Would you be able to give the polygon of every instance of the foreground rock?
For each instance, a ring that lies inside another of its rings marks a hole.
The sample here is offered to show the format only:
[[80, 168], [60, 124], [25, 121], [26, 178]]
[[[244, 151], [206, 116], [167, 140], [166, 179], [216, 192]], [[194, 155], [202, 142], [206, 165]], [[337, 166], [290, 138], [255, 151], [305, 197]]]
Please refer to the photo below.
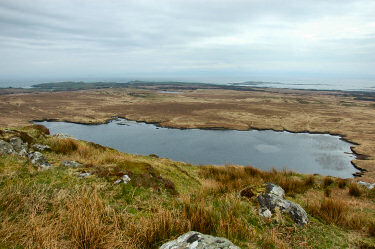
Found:
[[160, 247], [160, 249], [217, 249], [241, 249], [236, 246], [230, 241], [224, 238], [216, 237], [209, 235], [202, 234], [194, 231], [189, 232], [184, 234], [179, 237], [175, 240], [167, 242]]
[[43, 151], [50, 150], [50, 146], [46, 145], [39, 144], [35, 144], [31, 147], [34, 147], [32, 148], [38, 151]]
[[75, 161], [62, 161], [61, 164], [62, 166], [69, 167], [79, 167], [83, 165]]
[[114, 183], [117, 184], [123, 183], [126, 184], [129, 182], [130, 182], [131, 178], [127, 175], [125, 175], [120, 179], [115, 181]]
[[28, 150], [28, 144], [23, 142], [21, 138], [17, 137], [12, 137], [14, 138], [11, 138], [9, 143], [11, 144], [15, 152], [22, 156], [27, 156]]
[[0, 140], [0, 155], [6, 155], [15, 153], [15, 152], [12, 145], [7, 142], [3, 140]]
[[46, 158], [44, 157], [42, 153], [38, 152], [33, 152], [29, 154], [29, 159], [30, 159], [32, 164], [38, 166], [42, 168], [49, 168], [51, 166], [48, 162]]
[[299, 205], [295, 203], [288, 200], [284, 199], [284, 190], [280, 187], [274, 184], [268, 183], [266, 185], [266, 191], [258, 195], [257, 199], [260, 205], [259, 214], [266, 218], [270, 218], [275, 211], [276, 208], [279, 208], [282, 213], [287, 213], [290, 217], [297, 225], [304, 225], [308, 223], [308, 218], [307, 214], [303, 208]]
[[371, 190], [372, 189], [375, 187], [375, 183], [372, 184], [367, 182], [362, 181], [358, 181], [358, 185], [359, 184], [366, 187], [367, 188]]

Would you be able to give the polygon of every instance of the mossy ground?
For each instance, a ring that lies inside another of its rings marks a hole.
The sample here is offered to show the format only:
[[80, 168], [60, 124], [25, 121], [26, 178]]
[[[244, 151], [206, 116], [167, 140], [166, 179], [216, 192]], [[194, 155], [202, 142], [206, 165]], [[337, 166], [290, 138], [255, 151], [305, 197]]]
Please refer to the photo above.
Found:
[[[51, 169], [39, 170], [23, 157], [9, 155], [0, 157], [0, 248], [158, 248], [162, 243], [172, 239], [190, 230], [227, 238], [242, 248], [375, 248], [375, 192], [356, 186], [355, 196], [350, 194], [354, 184], [340, 179], [298, 174], [294, 172], [276, 171], [265, 172], [251, 167], [229, 166], [223, 167], [207, 166], [201, 167], [152, 156], [140, 156], [127, 154], [95, 144], [68, 138], [58, 138], [46, 135], [44, 130], [35, 126], [17, 129], [28, 135], [31, 142], [50, 145], [52, 150], [43, 153], [52, 165]], [[238, 197], [238, 192], [249, 185], [254, 192], [261, 191], [264, 182], [274, 182], [286, 190], [286, 198], [300, 204], [309, 214], [310, 223], [304, 227], [297, 227], [290, 218], [278, 212], [270, 219], [263, 219], [258, 216], [258, 206], [254, 197]], [[83, 165], [74, 169], [60, 165], [63, 160], [75, 160]], [[130, 183], [114, 185], [114, 181], [121, 178], [126, 173], [131, 179]], [[83, 172], [90, 172], [91, 176], [83, 178], [76, 177]], [[8, 140], [11, 133], [1, 132], [0, 137]]]

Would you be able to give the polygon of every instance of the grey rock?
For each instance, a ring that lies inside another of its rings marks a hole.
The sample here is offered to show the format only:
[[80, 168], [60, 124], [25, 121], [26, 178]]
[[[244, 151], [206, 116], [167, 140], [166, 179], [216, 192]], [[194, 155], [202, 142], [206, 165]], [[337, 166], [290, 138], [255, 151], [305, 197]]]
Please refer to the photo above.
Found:
[[15, 152], [12, 145], [9, 143], [3, 140], [0, 140], [0, 154], [3, 155], [14, 154]]
[[26, 157], [28, 152], [28, 143], [23, 143], [22, 139], [18, 137], [15, 137], [11, 138], [9, 143], [13, 146], [13, 148], [18, 155]]
[[67, 134], [60, 133], [58, 133], [51, 136], [61, 138], [65, 138], [76, 139], [72, 136]]
[[358, 181], [358, 185], [359, 184], [366, 187], [367, 188], [371, 190], [372, 189], [375, 187], [375, 183], [372, 184], [367, 182], [362, 181]]
[[83, 165], [75, 161], [62, 161], [61, 164], [62, 166], [69, 167], [79, 167]]
[[43, 151], [50, 150], [50, 146], [46, 145], [39, 144], [35, 144], [31, 147], [34, 147], [32, 148], [38, 151]]
[[304, 225], [308, 223], [308, 218], [307, 214], [303, 208], [299, 205], [295, 203], [288, 200], [286, 200], [279, 196], [272, 194], [267, 193], [263, 193], [259, 195], [258, 195], [257, 199], [260, 205], [260, 208], [259, 213], [262, 214], [269, 214], [268, 209], [270, 212], [274, 212], [276, 208], [279, 208], [281, 212], [289, 214], [289, 215], [294, 221], [297, 225]]
[[49, 168], [51, 166], [48, 162], [47, 160], [42, 153], [38, 152], [32, 152], [30, 153], [29, 154], [29, 159], [30, 159], [32, 164], [38, 166], [42, 168]]
[[86, 173], [82, 173], [77, 176], [83, 178], [91, 175], [91, 173], [89, 172], [84, 172]]
[[286, 197], [285, 196], [285, 191], [279, 186], [275, 184], [271, 183], [267, 183], [265, 184], [266, 192], [266, 193], [273, 194], [282, 198]]
[[127, 175], [122, 175], [124, 176], [120, 179], [115, 181], [114, 184], [118, 184], [122, 183], [126, 184], [130, 182], [131, 180], [131, 178]]
[[216, 237], [209, 235], [202, 234], [194, 231], [189, 232], [184, 234], [179, 237], [175, 240], [170, 241], [162, 245], [159, 249], [241, 249], [237, 246], [236, 246], [230, 241], [224, 238]]
[[264, 218], [271, 218], [272, 216], [272, 212], [268, 209], [259, 209], [259, 215]]

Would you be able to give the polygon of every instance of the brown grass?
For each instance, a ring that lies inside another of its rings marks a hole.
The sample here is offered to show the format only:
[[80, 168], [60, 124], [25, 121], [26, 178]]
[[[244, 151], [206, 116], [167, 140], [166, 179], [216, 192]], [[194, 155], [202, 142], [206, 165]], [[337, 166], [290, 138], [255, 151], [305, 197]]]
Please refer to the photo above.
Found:
[[32, 129], [37, 130], [43, 134], [48, 135], [50, 135], [50, 130], [46, 127], [42, 125], [35, 124], [31, 125], [24, 128], [29, 130]]
[[52, 150], [58, 153], [66, 154], [71, 153], [77, 150], [79, 146], [79, 144], [76, 139], [66, 138], [64, 139], [51, 139], [50, 142], [51, 150]]
[[326, 188], [333, 184], [334, 182], [332, 178], [330, 177], [325, 177], [323, 181], [323, 187]]
[[307, 208], [308, 212], [312, 214], [314, 216], [322, 218], [322, 219], [328, 223], [335, 224], [343, 223], [347, 209], [348, 209], [346, 204], [342, 200], [330, 198], [326, 199], [325, 197], [320, 203], [318, 202], [311, 202], [307, 204]]
[[361, 195], [361, 191], [358, 185], [358, 184], [353, 182], [353, 184], [352, 182], [349, 186], [349, 194], [352, 196], [356, 197], [360, 197]]
[[343, 179], [338, 179], [337, 182], [338, 186], [340, 189], [344, 189], [347, 185], [347, 180]]

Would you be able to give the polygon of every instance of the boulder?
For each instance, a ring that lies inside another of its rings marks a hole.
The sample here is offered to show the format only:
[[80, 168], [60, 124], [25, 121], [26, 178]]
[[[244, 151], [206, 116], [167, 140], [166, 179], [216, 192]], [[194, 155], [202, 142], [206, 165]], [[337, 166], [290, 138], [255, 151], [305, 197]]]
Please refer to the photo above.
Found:
[[23, 156], [27, 156], [28, 149], [28, 145], [27, 143], [23, 143], [22, 139], [18, 137], [15, 137], [11, 138], [9, 143], [11, 144], [13, 148], [19, 155]]
[[61, 164], [62, 166], [69, 167], [79, 167], [83, 165], [75, 161], [62, 161]]
[[83, 178], [91, 175], [91, 173], [89, 172], [84, 172], [86, 173], [82, 173], [78, 175], [78, 177]]
[[367, 188], [371, 190], [372, 189], [375, 187], [375, 183], [372, 184], [367, 182], [362, 181], [358, 181], [358, 185], [359, 184], [366, 187]]
[[50, 150], [50, 146], [46, 145], [39, 144], [35, 144], [31, 147], [34, 147], [32, 148], [38, 151], [43, 151]]
[[265, 186], [265, 190], [266, 188], [265, 192], [271, 194], [273, 194], [282, 198], [286, 197], [285, 196], [285, 191], [279, 186], [275, 184], [271, 183], [266, 183]]
[[216, 237], [209, 235], [202, 234], [194, 231], [189, 232], [184, 234], [179, 237], [175, 240], [170, 241], [162, 245], [159, 249], [241, 249], [237, 246], [236, 246], [230, 241], [224, 238]]
[[29, 159], [30, 159], [32, 164], [38, 166], [42, 168], [49, 168], [51, 166], [48, 162], [46, 158], [44, 157], [42, 153], [38, 152], [33, 152], [29, 153]]
[[294, 222], [298, 225], [304, 225], [308, 223], [308, 217], [305, 211], [300, 205], [285, 199], [284, 198], [284, 190], [277, 185], [270, 183], [266, 183], [265, 187], [265, 191], [257, 196], [257, 199], [260, 205], [259, 215], [266, 218], [270, 218], [277, 207], [282, 213], [287, 213]]
[[67, 139], [76, 139], [72, 136], [67, 134], [60, 133], [56, 133], [58, 134], [54, 134], [53, 137], [55, 137]]
[[131, 178], [127, 175], [122, 175], [124, 176], [120, 179], [115, 181], [114, 183], [117, 184], [123, 183], [126, 184], [129, 182], [130, 182]]
[[0, 140], [0, 155], [6, 155], [15, 153], [15, 152], [12, 145], [9, 143], [3, 140]]

